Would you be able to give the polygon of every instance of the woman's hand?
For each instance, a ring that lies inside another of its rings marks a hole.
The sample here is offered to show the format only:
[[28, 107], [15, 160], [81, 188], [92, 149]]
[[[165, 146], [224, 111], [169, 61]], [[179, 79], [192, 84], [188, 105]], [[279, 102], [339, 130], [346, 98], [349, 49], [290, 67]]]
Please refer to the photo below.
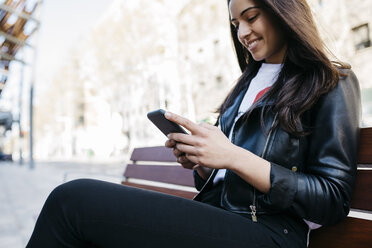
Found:
[[181, 164], [183, 168], [190, 169], [195, 169], [199, 175], [199, 176], [205, 180], [207, 180], [207, 179], [211, 173], [211, 169], [201, 166], [192, 162], [188, 159], [186, 158], [186, 154], [177, 149], [176, 146], [177, 142], [174, 140], [170, 139], [166, 141], [165, 146], [169, 148], [173, 148], [173, 152], [177, 159], [177, 162]]
[[264, 193], [268, 192], [270, 188], [270, 170], [271, 166], [269, 162], [240, 147], [234, 145], [230, 141], [222, 132], [219, 128], [205, 123], [198, 125], [185, 118], [175, 114], [167, 112], [165, 116], [168, 120], [172, 121], [182, 126], [191, 132], [191, 135], [179, 133], [172, 133], [168, 135], [169, 141], [165, 144], [174, 148], [175, 154], [186, 166], [199, 165], [196, 169], [199, 175], [205, 179], [205, 176], [202, 176], [204, 170], [209, 168], [222, 169], [222, 168], [231, 170], [260, 191]]
[[186, 154], [182, 152], [178, 149], [176, 147], [177, 142], [175, 141], [176, 140], [168, 139], [165, 144], [165, 146], [169, 148], [173, 148], [173, 152], [177, 159], [177, 162], [181, 164], [184, 168], [189, 169], [193, 169], [198, 166], [198, 165], [192, 162], [188, 159], [186, 158]]
[[232, 158], [230, 157], [231, 151], [235, 149], [235, 147], [223, 133], [219, 128], [205, 123], [198, 125], [185, 118], [175, 114], [167, 112], [165, 116], [168, 120], [172, 121], [182, 126], [191, 132], [191, 135], [179, 133], [172, 133], [168, 135], [169, 140], [166, 143], [166, 147], [174, 147], [174, 152], [180, 163], [183, 162], [187, 167], [198, 165], [205, 167], [221, 169], [219, 168], [228, 168]]

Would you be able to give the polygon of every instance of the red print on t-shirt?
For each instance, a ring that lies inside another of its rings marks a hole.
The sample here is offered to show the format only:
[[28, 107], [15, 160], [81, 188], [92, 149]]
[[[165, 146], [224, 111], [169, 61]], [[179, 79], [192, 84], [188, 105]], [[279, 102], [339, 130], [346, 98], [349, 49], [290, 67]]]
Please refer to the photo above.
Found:
[[255, 98], [253, 103], [254, 103], [259, 99], [261, 98], [263, 94], [267, 92], [270, 88], [271, 87], [268, 87], [264, 89], [259, 92], [256, 96], [256, 98]]

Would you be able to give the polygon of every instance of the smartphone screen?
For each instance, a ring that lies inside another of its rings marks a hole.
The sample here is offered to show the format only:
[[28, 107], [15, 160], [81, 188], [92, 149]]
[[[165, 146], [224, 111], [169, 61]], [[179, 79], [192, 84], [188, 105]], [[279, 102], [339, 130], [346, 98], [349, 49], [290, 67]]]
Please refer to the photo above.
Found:
[[183, 133], [187, 134], [187, 132], [179, 125], [167, 119], [166, 119], [164, 115], [166, 111], [162, 109], [159, 109], [148, 113], [147, 116], [160, 130], [162, 132], [167, 136], [170, 133]]

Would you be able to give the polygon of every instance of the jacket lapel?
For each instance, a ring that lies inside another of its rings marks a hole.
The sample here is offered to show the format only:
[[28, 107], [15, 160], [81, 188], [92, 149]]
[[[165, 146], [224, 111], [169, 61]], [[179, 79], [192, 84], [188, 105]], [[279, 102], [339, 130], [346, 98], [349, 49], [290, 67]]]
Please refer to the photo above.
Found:
[[237, 115], [239, 107], [245, 94], [247, 90], [247, 89], [243, 90], [242, 90], [236, 98], [234, 102], [225, 112], [221, 117], [219, 122], [221, 127], [221, 130], [226, 134], [224, 135], [228, 136], [228, 133], [232, 126], [236, 115]]

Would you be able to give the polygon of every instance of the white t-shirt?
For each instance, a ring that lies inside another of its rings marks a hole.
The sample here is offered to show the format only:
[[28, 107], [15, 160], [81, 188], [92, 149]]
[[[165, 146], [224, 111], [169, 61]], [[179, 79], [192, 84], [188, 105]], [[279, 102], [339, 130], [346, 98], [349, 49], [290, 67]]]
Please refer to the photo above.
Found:
[[[231, 141], [234, 127], [237, 121], [253, 104], [256, 101], [272, 86], [277, 79], [282, 67], [282, 64], [269, 64], [263, 63], [260, 68], [256, 76], [252, 80], [239, 108], [238, 113], [235, 119], [229, 134], [229, 138]], [[216, 184], [220, 181], [224, 180], [224, 177], [226, 173], [226, 169], [220, 169], [214, 178], [213, 183]]]

